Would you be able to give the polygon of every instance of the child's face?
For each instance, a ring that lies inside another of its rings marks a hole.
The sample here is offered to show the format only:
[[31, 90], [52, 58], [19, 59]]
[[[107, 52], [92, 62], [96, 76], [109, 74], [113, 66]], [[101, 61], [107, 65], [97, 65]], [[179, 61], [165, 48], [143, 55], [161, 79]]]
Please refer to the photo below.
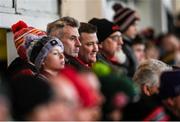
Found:
[[44, 69], [57, 70], [64, 68], [65, 63], [64, 56], [64, 55], [61, 48], [58, 46], [56, 46], [52, 48], [45, 59], [44, 60], [43, 67]]
[[125, 35], [132, 39], [134, 39], [136, 36], [138, 32], [137, 27], [137, 21], [134, 22], [134, 23], [130, 25], [126, 31], [124, 33]]

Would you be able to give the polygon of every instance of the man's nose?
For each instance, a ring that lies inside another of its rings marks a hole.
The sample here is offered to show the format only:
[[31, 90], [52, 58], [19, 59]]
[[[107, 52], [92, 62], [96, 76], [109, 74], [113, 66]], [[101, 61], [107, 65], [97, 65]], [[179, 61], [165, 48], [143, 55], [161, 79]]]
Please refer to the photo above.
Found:
[[76, 46], [79, 47], [81, 46], [81, 43], [78, 37], [76, 40]]

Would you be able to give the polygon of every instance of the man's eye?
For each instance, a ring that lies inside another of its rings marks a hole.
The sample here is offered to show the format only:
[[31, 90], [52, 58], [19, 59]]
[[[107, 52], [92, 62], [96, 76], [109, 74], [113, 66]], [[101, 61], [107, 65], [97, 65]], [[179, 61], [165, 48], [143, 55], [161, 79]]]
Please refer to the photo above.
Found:
[[76, 40], [76, 38], [74, 37], [70, 37], [70, 40]]
[[85, 45], [90, 46], [94, 44], [95, 43], [88, 43]]

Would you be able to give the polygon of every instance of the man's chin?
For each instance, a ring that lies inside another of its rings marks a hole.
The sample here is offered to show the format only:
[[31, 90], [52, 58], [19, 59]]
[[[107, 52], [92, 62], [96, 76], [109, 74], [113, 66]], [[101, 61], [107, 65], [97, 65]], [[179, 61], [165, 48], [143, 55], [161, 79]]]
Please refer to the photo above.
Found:
[[96, 61], [96, 59], [90, 59], [91, 64], [92, 63], [95, 63]]
[[78, 57], [78, 53], [73, 53], [75, 54], [71, 55], [73, 57]]

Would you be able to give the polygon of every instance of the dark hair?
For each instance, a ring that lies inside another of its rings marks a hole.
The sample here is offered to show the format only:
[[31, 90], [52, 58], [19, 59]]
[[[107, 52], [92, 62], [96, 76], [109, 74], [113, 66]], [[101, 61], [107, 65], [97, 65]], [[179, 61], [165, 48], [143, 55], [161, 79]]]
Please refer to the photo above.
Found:
[[47, 27], [47, 34], [49, 35], [50, 34], [51, 36], [51, 33], [58, 30], [58, 29], [62, 29], [63, 27], [69, 25], [67, 26], [75, 27], [79, 28], [79, 24], [80, 25], [78, 21], [75, 19], [71, 17], [67, 16], [65, 17], [63, 17], [53, 22], [48, 24]]
[[134, 40], [133, 39], [132, 45], [135, 45], [140, 44], [145, 45], [145, 40], [142, 36], [138, 35], [137, 35]]
[[78, 30], [80, 34], [84, 32], [87, 33], [96, 33], [97, 31], [97, 27], [89, 23], [85, 23], [81, 22], [80, 25], [79, 29]]
[[165, 33], [164, 33], [160, 35], [158, 39], [159, 43], [159, 45], [162, 45], [165, 39], [166, 39], [173, 36], [176, 37], [178, 37], [174, 34], [169, 32]]
[[47, 104], [51, 101], [53, 100], [54, 96], [55, 93], [54, 93], [53, 89], [47, 80], [39, 77], [38, 76], [28, 75], [19, 75], [11, 82], [9, 88], [11, 104], [11, 113], [14, 120], [24, 120], [24, 121], [28, 119], [29, 118], [26, 118], [34, 109], [40, 105]]

